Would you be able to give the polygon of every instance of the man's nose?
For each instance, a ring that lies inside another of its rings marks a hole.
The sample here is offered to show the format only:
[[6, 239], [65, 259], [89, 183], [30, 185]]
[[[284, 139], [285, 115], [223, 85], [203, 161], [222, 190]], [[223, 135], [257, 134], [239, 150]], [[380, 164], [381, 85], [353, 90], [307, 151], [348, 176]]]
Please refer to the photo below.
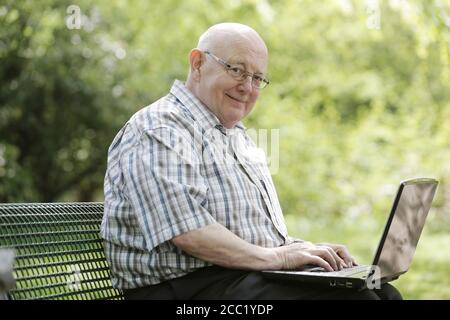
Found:
[[246, 91], [247, 92], [252, 90], [253, 89], [252, 82], [252, 77], [251, 75], [247, 75], [244, 80], [241, 81], [239, 87], [242, 91]]

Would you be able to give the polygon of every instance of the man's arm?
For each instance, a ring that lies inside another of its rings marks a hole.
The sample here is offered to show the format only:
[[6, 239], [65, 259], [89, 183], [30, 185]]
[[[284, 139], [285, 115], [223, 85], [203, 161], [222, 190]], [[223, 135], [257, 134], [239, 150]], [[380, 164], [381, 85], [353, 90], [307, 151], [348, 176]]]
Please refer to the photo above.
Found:
[[172, 242], [178, 247], [189, 254], [198, 258], [224, 267], [240, 269], [259, 270], [270, 268], [277, 269], [276, 259], [276, 255], [272, 250], [251, 244], [243, 240], [220, 224], [214, 223], [202, 228], [188, 232], [173, 238]]
[[266, 248], [251, 244], [237, 236], [220, 224], [214, 223], [199, 229], [188, 232], [173, 238], [172, 241], [176, 246], [191, 255], [214, 264], [229, 268], [249, 270], [267, 270], [298, 269], [305, 265], [310, 264], [322, 267], [328, 271], [337, 270], [341, 268], [342, 260], [336, 255], [332, 249], [324, 246], [316, 246], [308, 242], [303, 243], [297, 242], [284, 246], [272, 248]]

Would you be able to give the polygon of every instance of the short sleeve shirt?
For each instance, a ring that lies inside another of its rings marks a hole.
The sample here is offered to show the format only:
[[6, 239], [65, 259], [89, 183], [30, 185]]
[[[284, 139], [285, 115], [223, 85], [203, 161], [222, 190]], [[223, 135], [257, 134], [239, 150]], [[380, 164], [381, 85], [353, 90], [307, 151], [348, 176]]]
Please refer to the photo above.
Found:
[[188, 254], [175, 246], [170, 240], [179, 235], [218, 222], [244, 240], [255, 245], [266, 247], [275, 247], [285, 244], [289, 238], [276, 192], [267, 164], [261, 157], [257, 147], [247, 134], [246, 129], [240, 122], [231, 130], [223, 127], [215, 115], [188, 90], [181, 81], [175, 80], [169, 94], [134, 114], [115, 137], [108, 151], [108, 161], [104, 184], [105, 201], [101, 232], [104, 241], [105, 253], [111, 272], [113, 286], [122, 289], [130, 289], [155, 284], [184, 275], [211, 264]]

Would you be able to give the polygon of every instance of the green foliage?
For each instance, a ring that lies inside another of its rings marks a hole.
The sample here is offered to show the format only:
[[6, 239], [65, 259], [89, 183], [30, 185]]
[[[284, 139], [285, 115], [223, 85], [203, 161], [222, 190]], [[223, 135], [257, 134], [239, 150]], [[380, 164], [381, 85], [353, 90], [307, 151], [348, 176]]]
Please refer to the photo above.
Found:
[[[280, 129], [279, 168], [274, 177], [281, 203], [293, 233], [300, 237], [321, 240], [336, 236], [338, 230], [352, 233], [348, 223], [357, 221], [375, 234], [384, 219], [399, 181], [410, 177], [431, 176], [442, 181], [426, 228], [437, 239], [444, 239], [449, 230], [450, 220], [450, 84], [449, 3], [440, 0], [380, 1], [381, 29], [370, 30], [367, 26], [368, 13], [363, 1], [343, 0], [312, 1], [226, 0], [100, 1], [76, 1], [87, 20], [81, 30], [70, 30], [65, 26], [66, 9], [73, 2], [50, 0], [37, 1], [5, 0], [0, 6], [0, 201], [102, 200], [101, 191], [108, 147], [117, 131], [134, 112], [165, 94], [175, 78], [185, 79], [188, 68], [187, 55], [205, 29], [214, 23], [232, 21], [249, 24], [261, 33], [270, 50], [269, 76], [272, 83], [262, 92], [256, 108], [245, 122], [248, 128]], [[414, 292], [411, 297], [433, 297], [407, 287]], [[443, 267], [441, 272], [448, 277], [448, 270]], [[356, 237], [336, 240], [362, 240]], [[445, 262], [450, 262], [447, 248]]]
[[88, 193], [101, 186], [106, 151], [112, 135], [119, 125], [116, 119], [120, 114], [120, 99], [116, 99], [111, 93], [115, 76], [107, 62], [111, 61], [113, 53], [100, 47], [98, 42], [107, 36], [101, 29], [90, 34], [79, 32], [70, 33], [63, 22], [65, 13], [64, 6], [55, 6], [48, 1], [36, 3], [31, 1], [21, 2], [10, 1], [1, 7], [4, 14], [1, 21], [1, 46], [0, 56], [2, 60], [0, 72], [2, 85], [0, 91], [1, 110], [0, 115], [1, 156], [5, 165], [0, 168], [2, 179], [0, 199], [4, 201], [28, 201], [32, 200], [51, 201], [56, 199], [72, 188], [80, 186], [86, 188], [80, 193]]

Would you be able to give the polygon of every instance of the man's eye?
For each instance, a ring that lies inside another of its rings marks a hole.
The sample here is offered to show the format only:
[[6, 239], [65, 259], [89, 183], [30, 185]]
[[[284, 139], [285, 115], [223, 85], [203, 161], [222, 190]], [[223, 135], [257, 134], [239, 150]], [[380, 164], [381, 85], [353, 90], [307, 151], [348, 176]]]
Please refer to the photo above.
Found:
[[253, 81], [256, 81], [254, 82], [259, 83], [263, 81], [263, 78], [259, 76], [255, 75], [253, 77]]
[[229, 71], [230, 70], [233, 73], [239, 75], [243, 73], [243, 70], [241, 68], [237, 67], [230, 67]]

